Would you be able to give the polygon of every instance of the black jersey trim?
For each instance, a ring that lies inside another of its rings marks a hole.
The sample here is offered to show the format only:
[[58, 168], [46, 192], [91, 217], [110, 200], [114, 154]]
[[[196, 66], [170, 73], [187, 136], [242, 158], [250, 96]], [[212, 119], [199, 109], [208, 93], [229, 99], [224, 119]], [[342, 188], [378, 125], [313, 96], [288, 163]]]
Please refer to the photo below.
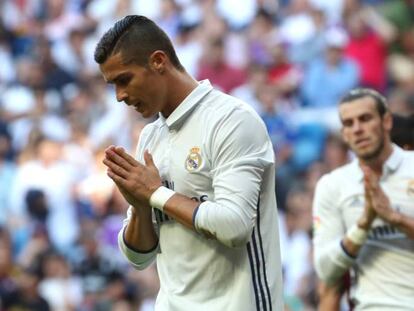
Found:
[[253, 288], [255, 293], [256, 309], [259, 311], [272, 311], [272, 303], [270, 291], [267, 278], [263, 245], [260, 229], [260, 198], [257, 205], [257, 227], [252, 231], [251, 241], [247, 243], [247, 249], [252, 275]]

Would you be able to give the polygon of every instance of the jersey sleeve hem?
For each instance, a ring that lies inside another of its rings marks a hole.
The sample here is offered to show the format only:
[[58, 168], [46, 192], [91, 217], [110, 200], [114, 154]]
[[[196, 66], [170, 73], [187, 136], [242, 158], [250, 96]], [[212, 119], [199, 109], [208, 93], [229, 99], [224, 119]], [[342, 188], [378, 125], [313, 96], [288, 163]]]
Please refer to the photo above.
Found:
[[124, 237], [125, 227], [118, 233], [118, 245], [121, 251], [129, 262], [136, 268], [139, 270], [143, 270], [152, 263], [155, 258], [158, 251], [159, 243], [156, 244], [153, 249], [146, 251], [141, 251], [133, 248], [126, 243]]
[[354, 263], [356, 259], [347, 253], [342, 246], [340, 241], [336, 241], [334, 246], [328, 248], [324, 254], [319, 254], [315, 259], [315, 267], [319, 278], [328, 283], [333, 283], [345, 273]]

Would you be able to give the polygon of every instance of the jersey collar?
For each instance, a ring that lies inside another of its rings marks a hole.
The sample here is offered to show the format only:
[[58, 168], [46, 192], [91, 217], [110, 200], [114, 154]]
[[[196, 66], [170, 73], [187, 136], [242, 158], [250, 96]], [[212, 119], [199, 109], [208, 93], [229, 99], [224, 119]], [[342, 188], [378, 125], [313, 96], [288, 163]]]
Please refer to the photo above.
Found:
[[[400, 165], [403, 160], [404, 154], [403, 156], [404, 151], [398, 146], [394, 144], [392, 145], [393, 149], [393, 150], [391, 154], [384, 164], [383, 167], [383, 178], [396, 171]], [[355, 159], [352, 164], [354, 168], [354, 175], [357, 179], [358, 181], [362, 181], [363, 179], [363, 173], [359, 165], [358, 160], [359, 159]]]
[[396, 171], [402, 162], [404, 157], [404, 153], [403, 149], [398, 146], [394, 144], [393, 145], [393, 151], [392, 153], [385, 163], [384, 168], [384, 173], [386, 174], [391, 173]]
[[169, 129], [177, 129], [183, 124], [185, 120], [190, 114], [193, 110], [198, 104], [204, 96], [208, 94], [213, 88], [209, 80], [204, 80], [199, 82], [199, 84], [181, 103], [171, 114], [166, 120], [161, 113], [159, 115], [161, 120], [166, 124]]

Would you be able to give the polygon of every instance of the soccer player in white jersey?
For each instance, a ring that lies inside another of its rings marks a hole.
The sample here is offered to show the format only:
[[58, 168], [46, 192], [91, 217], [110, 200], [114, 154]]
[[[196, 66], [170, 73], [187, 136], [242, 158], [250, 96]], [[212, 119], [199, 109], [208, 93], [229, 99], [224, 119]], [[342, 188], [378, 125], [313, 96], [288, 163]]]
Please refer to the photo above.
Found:
[[356, 156], [354, 161], [322, 177], [317, 184], [314, 200], [314, 258], [317, 274], [327, 286], [328, 292], [332, 293], [332, 289], [339, 285], [345, 272], [351, 269], [351, 300], [357, 310], [413, 310], [414, 298], [414, 151], [405, 151], [391, 142], [390, 133], [392, 126], [392, 117], [387, 107], [386, 99], [376, 91], [362, 88], [350, 91], [340, 102], [339, 111], [342, 127], [342, 137]]
[[273, 148], [263, 123], [256, 113], [246, 104], [213, 88], [208, 81], [196, 82], [183, 68], [168, 37], [154, 22], [142, 16], [127, 16], [115, 24], [101, 39], [96, 48], [95, 56], [105, 80], [115, 85], [117, 101], [122, 101], [146, 118], [158, 115], [158, 119], [143, 129], [137, 147], [136, 158], [127, 154], [123, 148], [112, 146], [107, 148], [104, 162], [108, 169], [108, 173], [130, 205], [124, 225], [118, 239], [120, 248], [134, 267], [143, 269], [156, 259], [161, 286], [156, 302], [156, 310], [177, 311], [210, 311], [215, 310], [238, 311], [267, 310], [279, 311], [283, 310], [279, 241], [274, 179], [275, 168]]

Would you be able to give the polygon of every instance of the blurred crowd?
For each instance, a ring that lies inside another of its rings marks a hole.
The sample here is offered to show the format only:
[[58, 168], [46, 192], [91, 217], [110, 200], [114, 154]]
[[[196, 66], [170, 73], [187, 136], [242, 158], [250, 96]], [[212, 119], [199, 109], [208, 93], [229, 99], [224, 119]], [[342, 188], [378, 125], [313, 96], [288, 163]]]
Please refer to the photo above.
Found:
[[198, 80], [209, 79], [216, 87], [245, 101], [255, 109], [264, 120], [273, 143], [277, 160], [276, 190], [279, 210], [286, 307], [290, 311], [314, 310], [317, 303], [317, 282], [312, 266], [312, 197], [315, 184], [321, 175], [349, 161], [350, 153], [340, 138], [336, 103], [346, 91], [357, 86], [371, 87], [385, 94], [394, 113], [404, 115], [414, 113], [414, 0], [409, 0], [242, 0], [0, 0], [0, 310], [116, 310], [152, 311], [158, 284], [155, 267], [138, 272], [128, 265], [117, 249], [117, 233], [121, 227], [127, 205], [108, 177], [102, 163], [104, 149], [111, 144], [121, 145], [133, 153], [141, 129], [147, 122], [115, 100], [114, 90], [105, 84], [93, 59], [94, 48], [101, 35], [118, 19], [129, 14], [145, 15], [155, 20], [171, 37], [183, 66]]

